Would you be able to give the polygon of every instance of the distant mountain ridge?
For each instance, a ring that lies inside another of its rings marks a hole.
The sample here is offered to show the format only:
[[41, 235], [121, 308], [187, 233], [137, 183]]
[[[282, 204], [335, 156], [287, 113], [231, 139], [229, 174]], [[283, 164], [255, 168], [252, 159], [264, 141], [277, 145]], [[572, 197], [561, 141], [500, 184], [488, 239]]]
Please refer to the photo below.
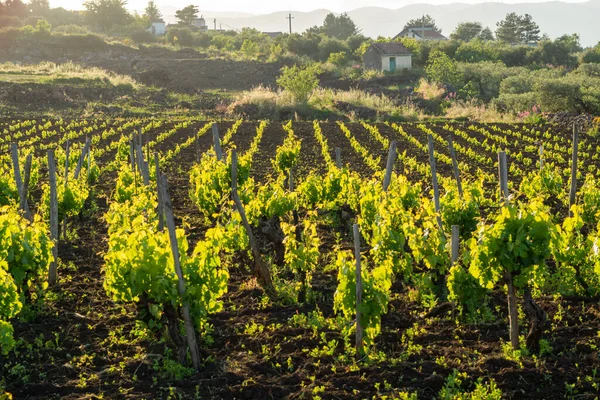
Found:
[[[390, 37], [400, 32], [407, 21], [429, 13], [447, 37], [461, 21], [478, 21], [494, 30], [498, 21], [502, 20], [507, 13], [530, 14], [539, 25], [542, 33], [547, 33], [553, 38], [566, 34], [579, 33], [583, 46], [592, 46], [600, 41], [600, 0], [592, 0], [584, 3], [568, 3], [557, 1], [512, 4], [502, 3], [480, 3], [476, 4], [454, 3], [445, 5], [411, 4], [394, 10], [382, 7], [365, 7], [356, 9], [347, 13], [367, 36], [375, 38], [379, 36]], [[244, 13], [211, 12], [207, 10], [204, 15], [210, 28], [214, 27], [212, 19], [217, 18], [217, 24], [223, 24], [223, 29], [250, 27], [267, 32], [288, 32], [288, 12], [278, 12], [261, 15], [253, 15]], [[291, 12], [294, 18], [292, 24], [293, 32], [302, 32], [314, 25], [321, 25], [325, 17], [330, 11], [323, 9], [306, 12]], [[161, 8], [167, 22], [175, 22], [175, 6], [165, 6]]]

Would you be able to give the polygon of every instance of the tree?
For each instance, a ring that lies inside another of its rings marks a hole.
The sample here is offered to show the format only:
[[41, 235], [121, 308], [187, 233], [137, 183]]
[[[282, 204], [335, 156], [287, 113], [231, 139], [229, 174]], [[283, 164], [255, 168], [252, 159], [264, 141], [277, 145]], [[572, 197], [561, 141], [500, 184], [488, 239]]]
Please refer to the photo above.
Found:
[[126, 25], [130, 22], [131, 16], [125, 8], [126, 4], [126, 0], [88, 0], [83, 4], [86, 9], [88, 14], [87, 16], [91, 24], [101, 29], [106, 30], [112, 28], [113, 26]]
[[440, 32], [442, 31], [437, 26], [434, 19], [430, 15], [426, 14], [421, 18], [413, 19], [407, 22], [403, 29], [404, 30], [411, 28], [420, 28], [424, 27], [427, 28], [431, 28], [435, 31]]
[[523, 42], [527, 44], [532, 43], [537, 43], [540, 39], [540, 29], [538, 25], [534, 22], [530, 14], [525, 14], [520, 21], [521, 29], [523, 37]]
[[504, 20], [497, 23], [496, 36], [498, 40], [512, 45], [519, 44], [537, 43], [540, 39], [540, 30], [538, 25], [532, 19], [531, 15], [527, 14], [522, 16], [515, 13], [508, 13]]
[[157, 21], [161, 19], [162, 18], [162, 14], [160, 10], [158, 8], [153, 0], [150, 0], [147, 5], [145, 9], [144, 16], [145, 17], [151, 22]]
[[30, 13], [35, 16], [43, 16], [47, 14], [47, 13], [50, 9], [49, 1], [47, 0], [30, 0], [28, 6]]
[[306, 103], [314, 90], [318, 87], [319, 81], [317, 77], [317, 68], [313, 66], [302, 68], [295, 65], [291, 67], [286, 66], [281, 69], [282, 73], [277, 80], [277, 84], [292, 95], [295, 101], [302, 103]]
[[496, 37], [500, 41], [510, 44], [517, 44], [522, 43], [523, 38], [521, 28], [521, 20], [520, 16], [513, 12], [506, 15], [505, 19], [497, 23]]
[[360, 31], [352, 19], [345, 13], [341, 14], [338, 18], [333, 13], [329, 13], [326, 17], [324, 21], [323, 25], [320, 29], [325, 35], [336, 38], [341, 40], [345, 40], [351, 36], [356, 35], [360, 33]]
[[244, 55], [247, 59], [251, 59], [259, 55], [260, 51], [260, 47], [259, 46], [255, 41], [249, 39], [245, 39], [247, 40], [244, 40], [240, 50]]
[[479, 35], [479, 39], [483, 41], [492, 41], [495, 39], [494, 35], [492, 31], [488, 26], [481, 31]]
[[176, 11], [175, 15], [179, 23], [185, 25], [191, 25], [194, 20], [197, 19], [199, 11], [198, 6], [190, 5], [180, 10]]
[[0, 15], [9, 16], [20, 18], [25, 18], [28, 13], [28, 7], [20, 0], [6, 0], [4, 4], [0, 9]]
[[569, 53], [574, 53], [579, 52], [583, 50], [580, 44], [580, 38], [579, 34], [575, 33], [571, 35], [565, 34], [557, 38], [556, 41], [568, 48]]
[[460, 82], [460, 72], [455, 61], [450, 58], [447, 54], [439, 50], [435, 50], [430, 56], [426, 68], [426, 73], [429, 80], [434, 83], [456, 85]]
[[459, 24], [455, 30], [450, 36], [451, 39], [456, 40], [463, 41], [467, 42], [479, 37], [482, 31], [482, 27], [481, 23], [477, 22], [465, 22]]

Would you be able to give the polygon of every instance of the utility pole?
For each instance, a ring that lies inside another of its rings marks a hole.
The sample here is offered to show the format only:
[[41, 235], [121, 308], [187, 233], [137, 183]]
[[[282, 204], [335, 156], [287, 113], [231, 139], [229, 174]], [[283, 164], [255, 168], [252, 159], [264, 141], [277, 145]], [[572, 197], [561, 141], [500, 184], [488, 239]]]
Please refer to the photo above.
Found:
[[214, 23], [214, 29], [216, 32], [217, 28], [217, 21], [215, 17], [213, 21]]
[[289, 20], [289, 32], [291, 36], [292, 33], [292, 19], [294, 19], [294, 16], [293, 18], [291, 13], [285, 18]]
[[423, 15], [422, 20], [422, 40], [425, 41], [425, 15]]

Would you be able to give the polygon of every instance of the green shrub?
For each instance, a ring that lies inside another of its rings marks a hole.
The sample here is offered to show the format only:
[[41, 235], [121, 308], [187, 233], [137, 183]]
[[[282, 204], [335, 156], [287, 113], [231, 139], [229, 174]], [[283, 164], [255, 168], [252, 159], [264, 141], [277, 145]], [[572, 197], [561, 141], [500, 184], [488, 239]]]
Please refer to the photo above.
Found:
[[565, 111], [574, 112], [578, 111], [576, 99], [581, 98], [580, 89], [580, 85], [572, 79], [565, 78], [559, 79], [540, 79], [536, 81], [534, 88], [539, 104], [545, 112], [563, 112]]
[[296, 65], [290, 67], [286, 66], [281, 69], [282, 73], [277, 80], [278, 85], [291, 94], [296, 102], [306, 103], [314, 90], [318, 87], [319, 81], [317, 77], [317, 66], [312, 66], [301, 68]]
[[194, 44], [194, 37], [191, 30], [187, 28], [172, 28], [167, 31], [167, 41], [172, 44], [177, 45], [184, 47], [192, 47]]
[[582, 59], [582, 63], [600, 63], [600, 43], [593, 48], [589, 49], [583, 54]]
[[53, 37], [58, 43], [62, 47], [71, 49], [86, 50], [91, 52], [103, 50], [107, 45], [102, 37], [95, 35], [91, 34], [87, 34], [83, 35], [75, 34], [77, 35], [53, 35]]
[[260, 55], [260, 48], [258, 44], [254, 41], [253, 40], [245, 39], [240, 49], [246, 58], [254, 58]]
[[342, 51], [343, 52], [332, 53], [330, 54], [328, 59], [327, 61], [332, 64], [338, 66], [342, 66], [348, 63], [348, 57], [347, 53]]
[[130, 36], [132, 40], [136, 43], [140, 44], [141, 43], [151, 43], [156, 41], [156, 37], [150, 32], [146, 30], [138, 30], [133, 32]]
[[579, 66], [579, 67], [575, 72], [578, 74], [584, 75], [589, 77], [593, 77], [600, 78], [600, 63], [586, 63], [588, 64], [583, 64]]
[[318, 45], [319, 56], [318, 56], [320, 61], [325, 61], [329, 58], [332, 53], [336, 53], [345, 52], [348, 50], [344, 42], [338, 39], [325, 37], [327, 38], [322, 39]]
[[507, 93], [501, 94], [499, 98], [493, 100], [492, 103], [495, 107], [502, 111], [508, 112], [517, 113], [527, 110], [531, 110], [534, 106], [538, 104], [538, 98], [536, 93], [532, 92], [527, 92], [525, 93]]
[[70, 35], [74, 34], [81, 35], [89, 34], [90, 32], [87, 27], [79, 25], [71, 24], [67, 25], [57, 26], [54, 30], [55, 33], [61, 33], [66, 35]]
[[460, 85], [460, 72], [458, 68], [457, 63], [446, 54], [436, 49], [430, 56], [426, 68], [426, 72], [428, 79], [432, 82], [443, 84], [450, 84], [456, 86]]
[[458, 67], [461, 73], [462, 81], [462, 85], [466, 85], [468, 82], [472, 82], [474, 86], [479, 92], [478, 98], [487, 102], [500, 95], [500, 87], [503, 80], [511, 76], [527, 73], [527, 69], [520, 67], [509, 68], [501, 62], [482, 62], [480, 63], [459, 63]]
[[500, 95], [511, 94], [524, 94], [533, 91], [533, 84], [532, 80], [528, 75], [524, 74], [519, 74], [521, 75], [510, 76], [503, 80], [500, 85]]

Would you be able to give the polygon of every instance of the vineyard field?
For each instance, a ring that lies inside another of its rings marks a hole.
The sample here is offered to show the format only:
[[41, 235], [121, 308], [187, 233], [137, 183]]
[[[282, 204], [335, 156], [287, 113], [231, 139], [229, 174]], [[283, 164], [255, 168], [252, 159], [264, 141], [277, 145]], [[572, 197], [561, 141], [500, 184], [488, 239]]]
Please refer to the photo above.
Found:
[[[46, 229], [49, 200], [48, 149], [56, 152], [59, 194], [72, 184], [76, 204], [81, 191], [81, 208], [69, 214], [66, 201], [59, 198], [59, 215], [65, 216], [67, 231], [58, 230], [58, 285], [18, 286], [22, 307], [18, 316], [3, 317], [4, 298], [0, 294], [0, 400], [4, 391], [17, 399], [144, 398], [273, 399], [395, 399], [434, 398], [597, 399], [600, 395], [600, 258], [596, 247], [600, 217], [600, 139], [579, 131], [576, 205], [569, 211], [573, 132], [556, 125], [496, 124], [441, 122], [422, 123], [214, 121], [190, 119], [41, 119], [33, 120], [0, 119], [0, 213], [19, 205], [13, 184], [12, 144], [16, 144], [23, 160], [28, 153], [34, 158], [28, 200], [35, 221]], [[170, 213], [161, 214], [160, 173], [167, 181], [187, 293], [181, 301], [167, 231], [156, 231], [155, 223]], [[361, 233], [364, 353], [355, 349], [355, 223]], [[232, 151], [240, 158], [236, 187], [264, 265], [270, 272], [275, 295], [265, 286], [242, 216], [231, 197]], [[511, 348], [507, 294], [514, 283], [518, 300], [521, 349]], [[185, 308], [189, 304], [201, 359], [198, 372], [192, 368], [193, 355], [186, 354]], [[502, 200], [499, 180], [499, 150], [506, 153], [509, 198]], [[66, 158], [74, 170], [79, 161], [87, 178], [62, 185]], [[450, 220], [461, 227], [458, 259], [452, 261]], [[541, 341], [530, 332], [531, 303], [543, 322]], [[382, 190], [391, 142], [396, 142], [390, 187]], [[448, 137], [452, 141], [464, 193], [458, 194]], [[3, 319], [14, 327], [14, 345], [4, 347]], [[501, 271], [526, 229], [527, 249], [514, 250], [514, 264]], [[217, 127], [224, 160], [216, 161], [213, 127]], [[434, 210], [434, 181], [439, 183], [441, 211]], [[433, 141], [436, 178], [431, 173], [429, 140]], [[3, 224], [0, 214], [0, 244], [9, 243]], [[498, 231], [517, 221], [522, 224], [510, 234]], [[142, 142], [132, 159], [132, 140]], [[0, 273], [4, 267], [4, 251], [0, 251]], [[335, 165], [338, 148], [342, 168]], [[144, 158], [150, 174], [144, 177]], [[85, 141], [91, 144], [86, 160]], [[63, 153], [68, 144], [72, 158]]]

